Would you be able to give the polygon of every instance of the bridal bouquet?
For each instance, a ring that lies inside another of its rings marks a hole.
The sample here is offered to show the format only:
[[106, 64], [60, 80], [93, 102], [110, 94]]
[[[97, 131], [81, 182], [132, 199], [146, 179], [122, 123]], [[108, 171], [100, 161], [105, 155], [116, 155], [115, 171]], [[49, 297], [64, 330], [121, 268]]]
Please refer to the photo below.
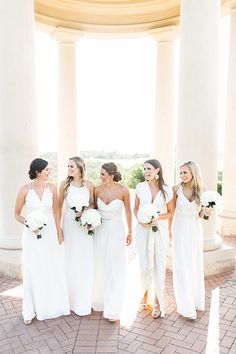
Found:
[[[150, 223], [159, 216], [160, 213], [157, 208], [155, 204], [151, 203], [150, 204], [146, 204], [139, 208], [138, 214], [137, 215], [139, 222], [144, 223]], [[156, 226], [152, 226], [152, 230], [155, 232], [159, 231], [158, 230], [158, 227]]]
[[[85, 208], [89, 206], [89, 201], [87, 199], [80, 196], [74, 196], [74, 197], [70, 199], [68, 203], [71, 209], [74, 210], [75, 213], [79, 212], [83, 212]], [[75, 219], [77, 221], [79, 221], [81, 217], [76, 216]]]
[[99, 212], [95, 209], [88, 209], [86, 210], [85, 210], [81, 217], [81, 219], [80, 221], [82, 226], [87, 226], [88, 234], [93, 236], [94, 234], [94, 229], [101, 224], [101, 216]]
[[[26, 217], [24, 221], [24, 224], [32, 231], [38, 230], [42, 230], [43, 227], [46, 226], [47, 222], [47, 216], [40, 210], [34, 210], [26, 215]], [[42, 237], [41, 232], [37, 234], [37, 239], [43, 238]]]
[[209, 218], [209, 214], [210, 210], [211, 209], [215, 207], [219, 207], [221, 203], [221, 198], [220, 194], [214, 191], [205, 191], [201, 196], [201, 206], [205, 208], [206, 208], [206, 214], [202, 217], [206, 220], [210, 219]]

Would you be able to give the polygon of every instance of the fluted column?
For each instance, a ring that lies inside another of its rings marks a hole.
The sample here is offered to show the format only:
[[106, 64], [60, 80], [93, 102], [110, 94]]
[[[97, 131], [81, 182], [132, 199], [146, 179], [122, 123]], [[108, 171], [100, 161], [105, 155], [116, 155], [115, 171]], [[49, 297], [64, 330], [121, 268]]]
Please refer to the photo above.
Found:
[[62, 28], [58, 28], [53, 32], [52, 37], [57, 40], [58, 44], [58, 180], [59, 182], [67, 177], [67, 170], [68, 158], [78, 154], [77, 135], [77, 104], [76, 75], [76, 41], [82, 36], [76, 31]]
[[236, 199], [236, 161], [235, 157], [236, 149], [236, 98], [236, 0], [229, 2], [231, 10], [230, 38], [229, 51], [228, 81], [227, 98], [227, 106], [226, 129], [225, 139], [224, 156], [223, 183], [222, 184], [223, 210], [220, 214], [220, 233], [223, 235], [236, 235], [236, 207], [235, 203]]
[[27, 174], [30, 161], [37, 156], [37, 134], [35, 100], [34, 33], [34, 1], [30, 0], [18, 1], [20, 0], [0, 1], [0, 105], [0, 154], [1, 160], [0, 181], [0, 271], [12, 275], [19, 276], [19, 259], [14, 252], [6, 251], [14, 249], [16, 250], [21, 248], [21, 242], [22, 226], [14, 218], [14, 205], [18, 190], [20, 186], [27, 182], [28, 178]]
[[[220, 18], [220, 0], [181, 0], [180, 23], [180, 46], [179, 91], [179, 104], [177, 130], [177, 144], [176, 149], [177, 167], [185, 161], [193, 160], [200, 165], [203, 177], [204, 185], [207, 190], [216, 190], [217, 180], [217, 133], [219, 89], [219, 40]], [[222, 240], [216, 233], [216, 218], [213, 214], [208, 222], [203, 221], [204, 233], [205, 267], [206, 274], [213, 274], [227, 269], [233, 265], [231, 258], [226, 265], [225, 261], [228, 255], [220, 252], [222, 249]], [[215, 250], [219, 249], [219, 254]]]
[[175, 138], [174, 134], [175, 126], [175, 115], [176, 77], [175, 66], [176, 46], [175, 40], [177, 36], [177, 30], [175, 26], [169, 26], [149, 32], [157, 42], [157, 65], [156, 88], [156, 106], [155, 129], [155, 145], [154, 156], [161, 162], [166, 183], [170, 185], [174, 185], [174, 146]]

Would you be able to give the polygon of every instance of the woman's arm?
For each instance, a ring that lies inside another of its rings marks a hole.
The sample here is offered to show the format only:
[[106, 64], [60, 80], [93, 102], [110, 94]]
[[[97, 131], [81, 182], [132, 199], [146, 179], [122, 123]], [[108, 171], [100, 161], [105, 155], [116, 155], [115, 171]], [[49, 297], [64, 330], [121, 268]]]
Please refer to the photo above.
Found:
[[65, 197], [65, 181], [63, 181], [60, 186], [59, 191], [59, 204], [58, 202], [59, 206], [60, 218], [61, 218], [62, 211]]
[[135, 197], [134, 212], [134, 214], [137, 220], [139, 220], [137, 218], [137, 214], [139, 209], [140, 201], [137, 195]]
[[98, 195], [98, 191], [99, 187], [95, 187], [94, 190], [94, 203], [95, 209], [98, 209], [97, 201]]
[[172, 198], [166, 205], [167, 210], [166, 213], [160, 214], [160, 215], [157, 220], [162, 220], [169, 219], [173, 218], [174, 212], [174, 202]]
[[128, 229], [128, 234], [126, 240], [126, 244], [127, 246], [131, 244], [133, 239], [132, 234], [132, 215], [130, 201], [130, 193], [128, 189], [128, 188], [125, 187], [125, 189], [123, 199], [125, 210], [126, 218]]
[[28, 191], [28, 185], [24, 186], [20, 189], [16, 200], [15, 207], [15, 219], [21, 223], [24, 224], [24, 222], [25, 218], [21, 215], [22, 210], [25, 203], [25, 198]]
[[169, 217], [168, 221], [169, 237], [171, 241], [172, 238], [172, 233], [171, 228], [172, 230], [172, 224], [174, 213], [176, 207], [177, 195], [177, 191], [178, 187], [176, 186], [174, 186], [173, 189], [173, 205], [174, 211], [173, 209], [173, 214]]
[[63, 234], [61, 227], [61, 213], [60, 211], [58, 197], [56, 188], [53, 184], [49, 184], [50, 189], [53, 195], [53, 207], [52, 205], [53, 213], [57, 230], [59, 244], [61, 244], [62, 243], [64, 239]]
[[90, 195], [89, 209], [90, 208], [95, 208], [95, 196], [94, 192], [95, 188], [93, 182], [89, 181], [87, 181], [87, 187], [89, 191]]

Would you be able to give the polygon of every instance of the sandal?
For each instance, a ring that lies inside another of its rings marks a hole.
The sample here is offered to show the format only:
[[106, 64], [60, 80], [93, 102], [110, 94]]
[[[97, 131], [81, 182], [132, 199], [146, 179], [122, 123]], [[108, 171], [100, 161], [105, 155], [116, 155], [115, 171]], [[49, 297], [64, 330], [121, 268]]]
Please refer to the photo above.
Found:
[[147, 310], [148, 306], [147, 301], [147, 297], [143, 297], [140, 304], [140, 311], [145, 310]]
[[24, 324], [27, 325], [31, 324], [32, 322], [32, 320], [24, 320]]
[[156, 319], [161, 316], [160, 306], [158, 304], [154, 304], [153, 307], [152, 312], [152, 316], [155, 320]]

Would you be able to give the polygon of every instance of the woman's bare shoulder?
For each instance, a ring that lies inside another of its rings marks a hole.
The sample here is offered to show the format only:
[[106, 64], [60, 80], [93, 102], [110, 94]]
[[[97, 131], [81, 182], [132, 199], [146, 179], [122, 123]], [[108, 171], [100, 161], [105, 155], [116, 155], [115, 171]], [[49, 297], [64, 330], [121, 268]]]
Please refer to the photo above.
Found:
[[179, 185], [176, 185], [172, 187], [174, 193], [176, 193], [178, 191], [179, 187]]
[[88, 180], [85, 181], [85, 186], [89, 189], [93, 189], [94, 187], [94, 183], [92, 181]]

